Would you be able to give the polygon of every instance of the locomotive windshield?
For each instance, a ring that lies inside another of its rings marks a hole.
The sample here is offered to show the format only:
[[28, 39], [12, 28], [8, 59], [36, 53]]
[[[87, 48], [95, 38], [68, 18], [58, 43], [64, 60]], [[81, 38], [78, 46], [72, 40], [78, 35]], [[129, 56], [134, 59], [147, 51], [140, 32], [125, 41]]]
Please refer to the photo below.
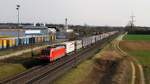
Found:
[[50, 49], [45, 49], [43, 50], [42, 50], [41, 54], [45, 56], [51, 55], [50, 54]]

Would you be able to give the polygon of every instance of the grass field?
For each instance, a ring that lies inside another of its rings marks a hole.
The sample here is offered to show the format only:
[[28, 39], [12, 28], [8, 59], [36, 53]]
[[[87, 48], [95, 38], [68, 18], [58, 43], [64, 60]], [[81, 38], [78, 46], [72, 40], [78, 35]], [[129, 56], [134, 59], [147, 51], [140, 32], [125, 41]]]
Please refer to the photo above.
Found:
[[146, 84], [150, 84], [150, 51], [131, 51], [133, 52], [128, 52], [138, 60], [140, 64], [142, 64], [144, 72], [146, 83]]
[[142, 65], [149, 65], [150, 63], [150, 51], [131, 51], [133, 52], [129, 52], [129, 53], [137, 58]]
[[32, 59], [31, 52], [27, 53], [25, 53], [22, 55], [9, 58], [5, 60], [1, 60], [0, 63], [0, 80], [4, 79], [17, 74], [29, 69], [33, 67], [41, 64], [41, 62], [40, 61], [36, 59], [36, 56], [35, 58], [33, 57]]
[[146, 84], [150, 84], [150, 35], [126, 35], [124, 38], [124, 39], [125, 40], [120, 43], [120, 47], [127, 52], [132, 56], [133, 56], [137, 59], [140, 64], [142, 64], [145, 76]]
[[16, 74], [22, 72], [26, 70], [26, 69], [23, 65], [19, 64], [2, 64], [4, 65], [0, 66], [0, 80], [4, 79], [5, 78]]
[[133, 40], [140, 41], [138, 40], [150, 41], [150, 35], [140, 35], [131, 34], [127, 35], [123, 38], [126, 40]]

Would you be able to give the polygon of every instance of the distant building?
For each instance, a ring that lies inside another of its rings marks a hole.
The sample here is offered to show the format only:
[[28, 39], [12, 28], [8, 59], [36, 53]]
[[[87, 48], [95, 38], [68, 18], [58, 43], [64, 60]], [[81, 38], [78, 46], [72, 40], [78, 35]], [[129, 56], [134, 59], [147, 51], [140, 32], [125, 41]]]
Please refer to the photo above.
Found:
[[52, 34], [56, 32], [56, 30], [52, 28], [49, 28], [45, 26], [39, 26], [29, 25], [19, 26], [21, 27], [15, 26], [11, 26], [13, 25], [9, 26], [11, 25], [0, 25], [0, 37], [19, 37], [17, 36], [22, 37], [27, 36], [31, 36], [35, 35], [33, 36], [45, 35]]
[[16, 26], [2, 25], [0, 27], [0, 37], [17, 37], [19, 35], [20, 36], [24, 36], [25, 35], [24, 31], [25, 33], [24, 29], [16, 27]]
[[25, 35], [25, 36], [38, 35], [47, 35], [48, 33], [48, 27], [44, 26], [22, 26], [22, 28], [23, 28], [25, 32], [24, 31]]

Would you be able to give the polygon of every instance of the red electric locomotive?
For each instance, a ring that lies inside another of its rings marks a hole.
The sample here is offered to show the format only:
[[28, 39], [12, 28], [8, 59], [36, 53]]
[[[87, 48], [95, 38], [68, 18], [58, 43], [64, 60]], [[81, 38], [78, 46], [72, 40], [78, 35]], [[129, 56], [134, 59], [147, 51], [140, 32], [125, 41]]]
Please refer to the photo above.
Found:
[[64, 56], [65, 56], [66, 52], [65, 46], [61, 45], [63, 46], [59, 45], [61, 46], [50, 46], [42, 50], [41, 53], [40, 59], [42, 60], [46, 60], [53, 61]]

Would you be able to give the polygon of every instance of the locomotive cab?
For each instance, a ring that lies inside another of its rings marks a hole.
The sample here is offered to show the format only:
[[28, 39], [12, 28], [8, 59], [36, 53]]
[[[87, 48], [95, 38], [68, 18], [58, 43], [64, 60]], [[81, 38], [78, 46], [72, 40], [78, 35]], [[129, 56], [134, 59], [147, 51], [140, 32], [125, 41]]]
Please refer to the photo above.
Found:
[[46, 60], [44, 61], [48, 60], [47, 61], [51, 58], [49, 58], [50, 52], [50, 48], [45, 48], [47, 49], [43, 49], [41, 52], [40, 60], [41, 59], [42, 60]]
[[45, 61], [49, 60], [47, 61], [53, 61], [57, 59], [63, 57], [61, 56], [65, 56], [66, 53], [65, 50], [66, 49], [65, 46], [60, 45], [56, 45], [54, 46], [50, 46], [46, 48], [41, 51], [41, 55], [40, 59]]

